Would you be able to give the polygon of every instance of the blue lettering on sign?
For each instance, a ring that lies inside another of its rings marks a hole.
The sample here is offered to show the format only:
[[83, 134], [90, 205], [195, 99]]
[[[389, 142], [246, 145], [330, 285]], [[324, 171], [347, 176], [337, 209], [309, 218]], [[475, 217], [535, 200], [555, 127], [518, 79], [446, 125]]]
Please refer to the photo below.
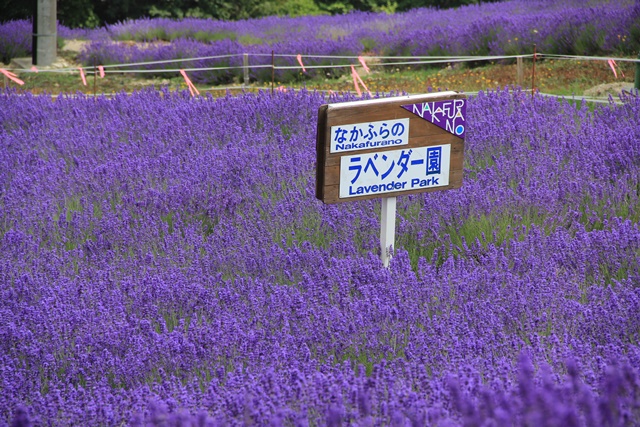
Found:
[[426, 175], [438, 174], [442, 173], [441, 172], [441, 163], [442, 151], [441, 147], [432, 147], [427, 149], [427, 168]]
[[[362, 170], [362, 166], [358, 164], [354, 165], [349, 166], [349, 170], [355, 170], [356, 172], [355, 176], [354, 177], [351, 181], [352, 184], [356, 182], [358, 179]], [[361, 157], [352, 157], [350, 160], [351, 163], [358, 163], [361, 161]]]
[[392, 132], [391, 130], [393, 136], [399, 136], [403, 134], [405, 130], [405, 128], [403, 124], [401, 123], [395, 123], [392, 128]]
[[380, 127], [379, 132], [380, 132], [380, 136], [384, 139], [388, 138], [390, 132], [389, 131], [387, 128], [388, 124], [385, 122], [383, 122]]
[[[382, 172], [381, 177], [383, 180], [390, 174], [394, 167], [395, 163], [396, 162], [392, 160], [390, 165], [387, 170], [383, 173]], [[384, 153], [382, 156], [382, 159], [386, 162], [387, 162], [389, 158]]]
[[396, 191], [401, 190], [406, 188], [407, 181], [402, 182], [394, 181], [384, 184], [378, 184], [359, 186], [354, 188], [354, 186], [349, 186], [349, 196], [362, 195], [373, 194], [381, 192], [385, 192]]
[[337, 151], [344, 151], [373, 148], [389, 146], [390, 145], [400, 145], [404, 142], [400, 139], [393, 140], [369, 141], [364, 142], [354, 143], [344, 143], [335, 145]]
[[341, 128], [337, 128], [335, 132], [335, 141], [339, 142], [337, 143], [342, 143], [346, 141], [346, 137], [345, 136], [347, 132], [347, 130]]
[[367, 162], [364, 169], [365, 174], [367, 171], [372, 170], [376, 177], [377, 176], [379, 175], [378, 170], [375, 165], [374, 161], [378, 159], [378, 154], [374, 154], [373, 158], [369, 157]]
[[407, 150], [402, 150], [398, 164], [399, 165], [401, 169], [396, 178], [400, 178], [408, 169], [407, 164], [411, 155], [413, 151], [411, 150], [405, 151]]
[[331, 126], [331, 153], [376, 148], [397, 145], [407, 145], [409, 134], [409, 118], [382, 121], [351, 124], [336, 126]]
[[359, 155], [342, 157], [340, 169], [340, 197], [347, 197], [364, 196], [392, 192], [405, 191], [449, 185], [450, 151], [450, 145], [443, 145], [439, 146], [418, 147], [361, 154]]
[[436, 186], [440, 185], [439, 180], [440, 179], [435, 177], [431, 177], [427, 179], [413, 178], [411, 181], [411, 188], [419, 188], [432, 186]]

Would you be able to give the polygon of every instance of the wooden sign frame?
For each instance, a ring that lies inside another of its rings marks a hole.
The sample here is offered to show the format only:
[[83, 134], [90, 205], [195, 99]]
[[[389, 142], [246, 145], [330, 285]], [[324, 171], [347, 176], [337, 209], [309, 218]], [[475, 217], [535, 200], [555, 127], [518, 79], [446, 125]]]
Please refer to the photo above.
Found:
[[[407, 105], [465, 99], [466, 95], [456, 92], [448, 91], [428, 94], [414, 95], [330, 104], [323, 104], [318, 111], [317, 144], [316, 197], [325, 203], [333, 203], [402, 195], [459, 188], [462, 184], [463, 172], [464, 139], [450, 130], [445, 129], [408, 110]], [[340, 172], [342, 157], [359, 154], [380, 153], [402, 149], [407, 150], [421, 147], [442, 146], [450, 145], [449, 158], [449, 181], [447, 185], [424, 188], [404, 189], [382, 193], [361, 195], [349, 197], [340, 197]], [[331, 152], [331, 127], [346, 125], [353, 127], [359, 124], [368, 124], [389, 121], [402, 121], [399, 119], [409, 119], [408, 142], [401, 145], [384, 145], [380, 147], [359, 149], [350, 151]]]

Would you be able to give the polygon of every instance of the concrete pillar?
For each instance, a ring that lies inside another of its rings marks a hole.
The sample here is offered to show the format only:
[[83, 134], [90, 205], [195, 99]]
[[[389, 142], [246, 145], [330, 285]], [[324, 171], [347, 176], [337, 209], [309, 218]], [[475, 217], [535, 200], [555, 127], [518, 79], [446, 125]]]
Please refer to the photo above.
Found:
[[57, 7], [56, 0], [34, 0], [35, 6], [33, 24], [32, 55], [32, 61], [34, 65], [41, 66], [49, 66], [55, 61], [57, 54]]

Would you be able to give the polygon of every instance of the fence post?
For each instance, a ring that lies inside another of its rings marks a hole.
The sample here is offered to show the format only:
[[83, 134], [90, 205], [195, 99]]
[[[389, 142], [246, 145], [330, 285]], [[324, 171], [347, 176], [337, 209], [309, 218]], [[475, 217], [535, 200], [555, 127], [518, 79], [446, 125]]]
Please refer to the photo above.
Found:
[[93, 89], [94, 99], [96, 99], [96, 86], [97, 74], [96, 61], [96, 57], [94, 57], [93, 60]]
[[532, 98], [535, 94], [535, 75], [536, 55], [536, 44], [534, 44], [533, 47], [533, 58], [532, 77], [532, 82], [531, 87], [532, 85], [531, 93], [532, 91]]
[[249, 56], [246, 52], [243, 55], [243, 70], [244, 84], [243, 86], [245, 87], [249, 85]]
[[520, 55], [517, 58], [516, 70], [517, 78], [517, 85], [521, 87], [523, 86], [523, 78], [524, 74], [523, 69], [523, 59]]
[[640, 90], [640, 52], [638, 55], [638, 62], [635, 63], [635, 80], [634, 85], [635, 89], [636, 89]]

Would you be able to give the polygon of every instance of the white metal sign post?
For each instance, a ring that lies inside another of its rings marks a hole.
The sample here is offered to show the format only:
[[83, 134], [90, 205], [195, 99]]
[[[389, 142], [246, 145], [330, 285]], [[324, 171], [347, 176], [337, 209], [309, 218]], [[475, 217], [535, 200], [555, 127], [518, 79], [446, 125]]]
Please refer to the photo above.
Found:
[[381, 260], [385, 267], [389, 267], [389, 262], [392, 256], [395, 243], [395, 228], [396, 206], [396, 196], [392, 197], [386, 197], [382, 199], [381, 210], [380, 236]]
[[465, 127], [466, 95], [455, 92], [442, 92], [430, 94], [397, 97], [323, 105], [318, 111], [316, 197], [326, 203], [333, 203], [355, 200], [381, 198], [380, 250], [382, 263], [387, 267], [395, 249], [396, 196], [421, 192], [459, 188], [462, 183], [462, 171]]

